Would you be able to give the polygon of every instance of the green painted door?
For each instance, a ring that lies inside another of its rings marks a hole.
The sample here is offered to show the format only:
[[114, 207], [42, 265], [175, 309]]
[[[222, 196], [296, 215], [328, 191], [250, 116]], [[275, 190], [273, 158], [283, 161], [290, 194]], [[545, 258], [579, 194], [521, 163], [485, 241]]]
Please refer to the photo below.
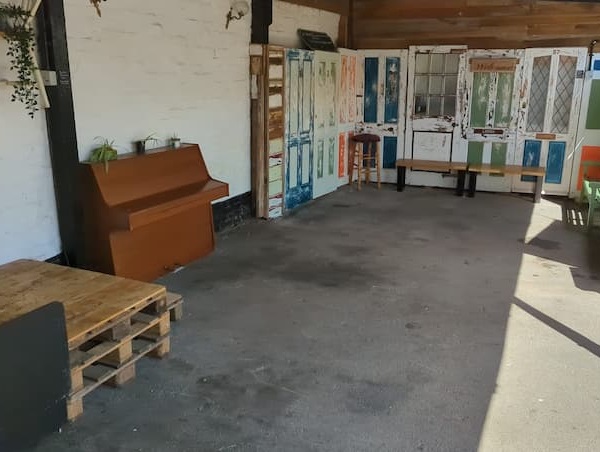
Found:
[[[496, 51], [468, 51], [469, 62], [477, 61], [512, 60], [513, 64], [501, 69], [506, 72], [494, 71], [495, 65], [469, 64], [469, 69], [466, 74], [466, 86], [464, 104], [466, 110], [463, 116], [463, 143], [466, 150], [466, 160], [472, 164], [490, 164], [496, 166], [514, 163], [514, 158], [517, 133], [517, 100], [523, 54], [521, 50], [500, 50]], [[511, 178], [495, 175], [482, 175], [478, 180], [478, 190], [493, 191], [511, 191]], [[480, 73], [482, 66], [486, 71]]]

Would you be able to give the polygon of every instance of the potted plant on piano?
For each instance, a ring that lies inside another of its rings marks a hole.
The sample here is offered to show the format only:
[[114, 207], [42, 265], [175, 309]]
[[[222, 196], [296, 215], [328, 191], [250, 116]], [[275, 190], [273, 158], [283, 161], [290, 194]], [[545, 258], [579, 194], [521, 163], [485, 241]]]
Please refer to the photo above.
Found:
[[114, 145], [114, 141], [110, 141], [107, 139], [100, 137], [96, 137], [95, 140], [99, 141], [99, 145], [91, 151], [89, 162], [94, 163], [104, 163], [106, 173], [108, 173], [109, 167], [109, 161], [117, 159], [118, 153]]
[[172, 148], [177, 149], [181, 147], [181, 139], [176, 135], [178, 134], [173, 134], [169, 139], [169, 143]]
[[159, 140], [156, 138], [154, 133], [149, 135], [145, 138], [134, 142], [136, 151], [139, 154], [143, 154], [146, 152], [148, 143], [151, 142], [157, 143]]

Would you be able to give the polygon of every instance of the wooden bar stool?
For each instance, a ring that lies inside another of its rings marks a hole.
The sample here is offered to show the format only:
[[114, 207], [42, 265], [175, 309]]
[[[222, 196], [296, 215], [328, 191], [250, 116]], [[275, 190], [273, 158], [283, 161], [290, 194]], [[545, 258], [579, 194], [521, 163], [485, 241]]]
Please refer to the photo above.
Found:
[[350, 175], [350, 186], [354, 180], [354, 169], [357, 169], [358, 190], [361, 190], [361, 181], [364, 174], [366, 184], [370, 182], [371, 172], [376, 170], [377, 176], [377, 186], [380, 190], [381, 184], [380, 138], [378, 135], [370, 134], [361, 134], [353, 136], [354, 146], [353, 155], [351, 160], [352, 164]]

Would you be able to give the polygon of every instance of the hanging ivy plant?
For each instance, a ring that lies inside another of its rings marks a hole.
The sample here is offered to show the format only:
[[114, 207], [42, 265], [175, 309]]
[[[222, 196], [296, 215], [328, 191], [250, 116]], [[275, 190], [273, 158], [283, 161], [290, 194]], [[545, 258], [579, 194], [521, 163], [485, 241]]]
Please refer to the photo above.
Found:
[[90, 3], [94, 6], [99, 17], [101, 17], [101, 12], [100, 5], [101, 1], [107, 1], [105, 0], [90, 0]]
[[12, 103], [18, 101], [24, 104], [29, 115], [33, 118], [35, 113], [38, 109], [38, 88], [34, 73], [36, 68], [33, 57], [35, 49], [35, 32], [28, 24], [29, 12], [17, 5], [0, 4], [0, 33], [9, 42], [7, 54], [10, 61], [10, 69], [16, 72], [18, 79], [14, 86], [14, 90], [11, 96]]

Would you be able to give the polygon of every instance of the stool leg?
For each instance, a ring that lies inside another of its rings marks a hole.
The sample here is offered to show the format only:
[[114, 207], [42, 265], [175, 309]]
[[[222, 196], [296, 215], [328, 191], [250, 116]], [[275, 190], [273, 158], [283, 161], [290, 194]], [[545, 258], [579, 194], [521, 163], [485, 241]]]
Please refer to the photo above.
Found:
[[[358, 166], [358, 189], [360, 192], [361, 188], [361, 184], [363, 169], [363, 152], [357, 152]], [[357, 150], [359, 145], [361, 144], [357, 144]]]
[[[372, 144], [370, 143], [366, 143], [367, 150], [366, 155], [367, 153], [367, 162], [365, 178], [365, 183], [368, 184], [370, 183], [370, 176], [372, 165]], [[363, 149], [365, 145], [363, 143]], [[365, 154], [363, 150], [363, 156]]]
[[348, 173], [349, 179], [349, 185], [352, 185], [354, 172], [356, 153], [356, 142], [352, 148], [351, 156], [349, 155]]
[[381, 187], [381, 161], [380, 144], [378, 141], [376, 144], [376, 155], [377, 175], [377, 186], [379, 190]]

